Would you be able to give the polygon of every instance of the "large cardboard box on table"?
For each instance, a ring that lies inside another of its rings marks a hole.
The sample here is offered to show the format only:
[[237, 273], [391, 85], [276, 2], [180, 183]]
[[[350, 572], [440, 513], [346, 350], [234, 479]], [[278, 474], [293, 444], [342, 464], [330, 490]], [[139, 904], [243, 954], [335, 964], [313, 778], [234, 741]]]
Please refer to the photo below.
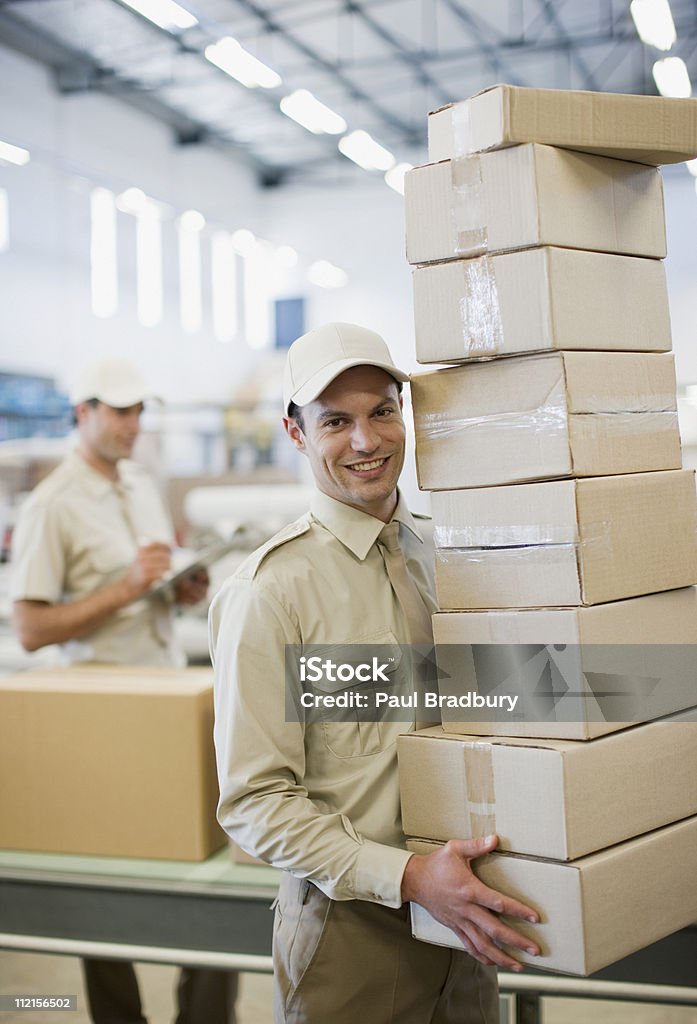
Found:
[[490, 87], [463, 101], [448, 104], [429, 115], [428, 128], [429, 160], [435, 161], [527, 142], [535, 142], [654, 165], [685, 161], [697, 155], [697, 100], [566, 90], [535, 89], [502, 84]]
[[670, 351], [671, 331], [664, 264], [658, 260], [554, 247], [540, 248], [415, 267], [413, 277], [416, 353], [419, 363], [452, 363], [477, 358], [547, 350]]
[[[531, 937], [543, 949], [537, 958], [519, 950], [509, 950], [518, 960], [540, 969], [586, 976], [688, 925], [697, 920], [697, 886], [691, 882], [697, 875], [697, 817], [692, 817], [568, 863], [509, 854], [492, 854], [473, 861], [474, 871], [485, 884], [529, 905], [539, 913], [542, 921], [537, 926], [511, 918], [513, 928]], [[461, 949], [461, 943], [450, 929], [436, 921], [423, 907], [411, 903], [412, 929], [416, 938]], [[438, 844], [422, 840], [407, 840], [407, 848], [418, 854], [433, 852]]]
[[431, 490], [477, 487], [572, 476], [587, 477], [676, 469], [682, 466], [673, 355], [653, 353], [554, 352], [471, 363], [414, 375], [411, 384], [416, 441], [416, 462], [419, 487]]
[[436, 592], [440, 609], [458, 610], [592, 605], [693, 585], [697, 580], [697, 506], [693, 471], [668, 471], [436, 492], [432, 496], [436, 566]]
[[[692, 587], [587, 607], [437, 613], [432, 619], [439, 675], [438, 685], [441, 702], [442, 725], [447, 732], [469, 735], [587, 740], [690, 708], [695, 702], [695, 656], [697, 652], [697, 589]], [[509, 701], [502, 702], [503, 710], [459, 709], [459, 697], [466, 693], [519, 695], [513, 713]]]
[[560, 860], [572, 860], [697, 813], [697, 707], [659, 721], [636, 726], [591, 742], [463, 736], [447, 733], [438, 726], [403, 735], [398, 740], [399, 769], [403, 828], [407, 835], [445, 841], [498, 834], [500, 850]]
[[213, 721], [212, 672], [208, 669], [185, 669], [83, 666], [45, 671], [26, 672], [0, 680], [0, 775], [6, 783], [0, 790], [0, 847], [36, 851], [201, 861], [226, 842], [215, 816], [218, 793], [212, 735]]
[[639, 164], [576, 153], [547, 146], [529, 145], [418, 167], [408, 172], [405, 179], [405, 200], [407, 259], [413, 265], [547, 245], [663, 259], [666, 249], [662, 183], [660, 171]]

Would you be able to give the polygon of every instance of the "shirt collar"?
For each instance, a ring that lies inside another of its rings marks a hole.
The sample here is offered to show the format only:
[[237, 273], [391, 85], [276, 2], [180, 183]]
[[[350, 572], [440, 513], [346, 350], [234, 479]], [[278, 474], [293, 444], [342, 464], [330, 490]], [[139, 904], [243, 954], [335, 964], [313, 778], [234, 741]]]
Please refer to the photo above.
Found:
[[[311, 501], [311, 512], [314, 518], [324, 526], [360, 560], [364, 560], [385, 525], [381, 520], [316, 490]], [[406, 527], [421, 543], [424, 543], [413, 518], [407, 507], [402, 494], [398, 490], [398, 501], [392, 520]]]
[[119, 485], [129, 489], [129, 482], [126, 474], [122, 472], [121, 463], [117, 464], [118, 481], [112, 481], [92, 467], [75, 449], [68, 457], [78, 475], [83, 486], [95, 497], [99, 498], [104, 496]]

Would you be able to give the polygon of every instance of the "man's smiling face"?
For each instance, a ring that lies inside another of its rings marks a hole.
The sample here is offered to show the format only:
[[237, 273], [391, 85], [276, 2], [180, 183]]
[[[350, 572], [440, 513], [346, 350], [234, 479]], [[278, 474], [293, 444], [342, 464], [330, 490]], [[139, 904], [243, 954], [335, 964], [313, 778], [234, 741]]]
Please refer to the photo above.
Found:
[[395, 508], [397, 482], [404, 462], [405, 428], [401, 412], [401, 399], [396, 381], [385, 371], [371, 365], [360, 365], [348, 369], [332, 381], [316, 400], [302, 407], [302, 427], [293, 419], [284, 419], [286, 431], [296, 447], [308, 457], [317, 487], [328, 496], [388, 522]]

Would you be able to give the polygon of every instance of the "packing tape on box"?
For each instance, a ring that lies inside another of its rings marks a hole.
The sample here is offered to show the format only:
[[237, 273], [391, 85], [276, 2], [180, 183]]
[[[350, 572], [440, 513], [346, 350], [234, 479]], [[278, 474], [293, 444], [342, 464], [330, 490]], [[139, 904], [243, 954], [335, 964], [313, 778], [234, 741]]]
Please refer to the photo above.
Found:
[[579, 540], [576, 528], [565, 524], [532, 524], [518, 525], [512, 524], [485, 526], [474, 524], [448, 525], [438, 525], [434, 527], [433, 540], [440, 560], [447, 564], [446, 550], [462, 551], [495, 548], [514, 548], [536, 546], [555, 546], [576, 544]]
[[466, 431], [471, 432], [481, 430], [487, 434], [492, 430], [521, 430], [538, 432], [548, 437], [552, 434], [566, 434], [568, 430], [568, 420], [563, 383], [561, 376], [539, 405], [533, 408], [511, 412], [497, 411], [476, 416], [456, 416], [446, 410], [424, 411], [419, 410], [419, 392], [415, 388], [412, 392], [417, 447], [426, 443], [445, 440]]
[[471, 837], [478, 838], [496, 833], [495, 800], [493, 762], [491, 745], [483, 742], [476, 742], [465, 746], [466, 803]]
[[453, 156], [458, 157], [468, 154], [471, 150], [470, 109], [470, 103], [468, 101], [456, 103], [451, 109], [451, 120], [453, 147]]
[[494, 355], [503, 349], [503, 329], [500, 306], [494, 271], [489, 256], [478, 259], [472, 259], [463, 263], [465, 294], [459, 301], [459, 309], [464, 355], [474, 357], [479, 356]]
[[[544, 435], [548, 441], [555, 434], [561, 437], [570, 434], [574, 437], [579, 429], [593, 426], [598, 430], [611, 431], [613, 438], [642, 436], [647, 437], [679, 431], [677, 413], [673, 411], [593, 412], [568, 414], [561, 386], [548, 399], [546, 403], [534, 409], [514, 412], [496, 412], [478, 416], [455, 416], [445, 411], [421, 412], [418, 408], [418, 391], [414, 408], [414, 418], [417, 454], [425, 457], [431, 445], [449, 441], [466, 432], [470, 435], [469, 443], [474, 446], [478, 444], [477, 433], [481, 432], [482, 445], [489, 443], [492, 430], [496, 433], [526, 431], [525, 443], [529, 446], [531, 442], [530, 435]], [[587, 416], [598, 419], [596, 423], [584, 421]]]
[[454, 232], [456, 243], [453, 255], [457, 256], [480, 255], [488, 250], [488, 232], [485, 222], [482, 201], [482, 181], [480, 161], [478, 157], [451, 161], [451, 176], [453, 201], [451, 206]]
[[508, 524], [487, 526], [466, 524], [434, 527], [434, 540], [437, 562], [448, 565], [449, 553], [456, 552], [460, 562], [465, 558], [474, 562], [487, 557], [492, 551], [502, 555], [506, 552], [511, 559], [528, 557], [531, 548], [545, 547], [552, 559], [555, 548], [565, 553], [572, 547], [596, 554], [611, 550], [611, 522], [605, 519], [584, 525], [583, 537], [579, 537], [576, 527], [570, 524]]

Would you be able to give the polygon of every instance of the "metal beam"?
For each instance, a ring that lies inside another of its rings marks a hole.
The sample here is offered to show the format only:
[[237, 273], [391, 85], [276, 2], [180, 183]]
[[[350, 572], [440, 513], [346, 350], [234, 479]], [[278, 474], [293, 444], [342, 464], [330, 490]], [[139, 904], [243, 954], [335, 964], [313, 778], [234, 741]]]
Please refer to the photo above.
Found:
[[[506, 58], [520, 54], [541, 53], [567, 53], [572, 45], [580, 50], [606, 44], [631, 48], [638, 48], [642, 46], [635, 32], [627, 30], [621, 34], [616, 34], [611, 38], [601, 33], [591, 33], [576, 37], [572, 42], [565, 42], [557, 38], [541, 40], [514, 38], [503, 40], [499, 46]], [[481, 59], [482, 50], [479, 45], [442, 50], [434, 50], [404, 51], [407, 56], [421, 57], [423, 61], [432, 64], [446, 63], [451, 61]], [[353, 61], [351, 67], [364, 70], [385, 65], [385, 61], [392, 63], [397, 57], [389, 56], [379, 60], [374, 57], [368, 57]], [[681, 41], [697, 40], [697, 23], [692, 28], [681, 32]]]
[[172, 128], [177, 142], [184, 143], [194, 140], [213, 142], [221, 148], [232, 151], [258, 174], [264, 174], [271, 170], [265, 163], [251, 157], [249, 151], [220, 136], [202, 121], [189, 117], [159, 100], [152, 92], [139, 87], [131, 81], [121, 79], [109, 69], [101, 65], [87, 53], [67, 45], [37, 26], [24, 21], [9, 10], [6, 2], [0, 5], [0, 41], [9, 48], [49, 68], [52, 72], [57, 89], [66, 93], [91, 90], [105, 94], [157, 119]]
[[499, 48], [487, 39], [477, 20], [469, 11], [462, 7], [454, 0], [441, 0], [442, 4], [450, 10], [466, 28], [468, 32], [478, 45], [481, 52], [498, 78], [514, 85], [523, 85], [522, 80], [513, 73], [511, 68], [501, 58]]
[[585, 60], [574, 45], [574, 41], [568, 34], [551, 0], [536, 0], [549, 25], [555, 29], [560, 39], [568, 46], [569, 57], [583, 77], [585, 88], [592, 91], [600, 91], [596, 78]]
[[418, 137], [419, 133], [415, 126], [396, 116], [391, 110], [387, 109], [372, 96], [360, 88], [335, 64], [325, 58], [311, 46], [283, 27], [282, 23], [273, 17], [254, 0], [236, 0], [237, 6], [258, 18], [268, 32], [279, 35], [292, 47], [313, 63], [338, 80], [353, 99], [363, 103], [381, 120], [404, 137], [404, 142], [408, 144]]
[[355, 0], [347, 0], [345, 10], [359, 16], [363, 22], [376, 36], [393, 49], [397, 59], [411, 70], [419, 80], [421, 84], [432, 89], [439, 103], [443, 104], [449, 102], [451, 98], [450, 94], [442, 89], [441, 85], [429, 72], [425, 67], [422, 57], [414, 52], [405, 50], [400, 41], [365, 9], [364, 5]]

